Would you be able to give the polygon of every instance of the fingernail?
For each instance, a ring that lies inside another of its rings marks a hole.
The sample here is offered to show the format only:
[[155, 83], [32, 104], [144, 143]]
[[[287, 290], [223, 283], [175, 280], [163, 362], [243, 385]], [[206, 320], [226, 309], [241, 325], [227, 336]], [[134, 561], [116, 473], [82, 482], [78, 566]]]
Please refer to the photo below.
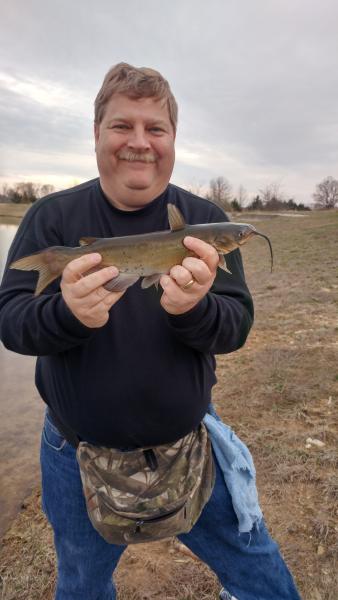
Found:
[[162, 277], [160, 282], [162, 287], [166, 287], [169, 284], [170, 278], [165, 276], [163, 277]]
[[91, 257], [92, 262], [96, 262], [95, 263], [99, 260], [101, 260], [101, 255], [98, 253], [94, 253]]
[[118, 273], [118, 269], [115, 267], [110, 267], [108, 272], [113, 276], [116, 276]]

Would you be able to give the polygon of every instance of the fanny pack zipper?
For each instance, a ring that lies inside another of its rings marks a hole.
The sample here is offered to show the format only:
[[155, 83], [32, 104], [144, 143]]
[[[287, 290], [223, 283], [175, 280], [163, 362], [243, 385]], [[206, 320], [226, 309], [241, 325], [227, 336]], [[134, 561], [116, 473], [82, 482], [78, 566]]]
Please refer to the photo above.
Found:
[[[150, 523], [153, 523], [165, 520], [170, 517], [176, 514], [183, 508], [184, 508], [184, 518], [186, 518], [186, 502], [184, 502], [184, 504], [180, 507], [171, 512], [166, 514], [159, 517], [150, 518], [136, 521], [136, 525], [135, 528], [134, 533], [139, 533], [142, 525]], [[133, 520], [135, 519], [131, 519], [129, 520]]]
[[108, 503], [99, 490], [96, 491], [107, 508], [120, 517], [132, 521], [136, 522], [136, 527], [135, 532], [139, 531], [139, 529], [142, 524], [155, 522], [164, 520], [176, 514], [184, 507], [184, 518], [186, 518], [186, 505], [187, 501], [186, 500], [177, 508], [163, 515], [156, 517], [152, 517], [146, 518], [139, 520], [134, 517], [125, 516], [115, 509]]

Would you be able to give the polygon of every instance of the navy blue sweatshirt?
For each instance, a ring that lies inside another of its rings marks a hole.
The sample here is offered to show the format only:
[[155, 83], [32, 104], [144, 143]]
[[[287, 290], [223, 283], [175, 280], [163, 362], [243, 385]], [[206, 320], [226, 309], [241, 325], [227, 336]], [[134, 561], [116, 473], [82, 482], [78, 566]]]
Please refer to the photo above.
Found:
[[81, 439], [113, 447], [156, 445], [176, 440], [194, 429], [203, 418], [211, 397], [211, 390], [216, 381], [214, 354], [229, 353], [244, 345], [253, 320], [253, 303], [245, 282], [240, 252], [236, 250], [226, 257], [231, 275], [219, 269], [213, 287], [197, 306], [184, 315], [170, 316], [160, 305], [161, 288], [141, 289], [139, 281], [127, 290], [123, 297], [111, 308], [109, 320], [105, 326], [94, 329], [86, 327], [71, 312], [64, 301], [59, 287], [60, 279], [49, 285], [39, 297], [33, 297], [38, 273], [7, 269], [8, 265], [16, 259], [47, 247], [57, 245], [78, 246], [80, 237], [110, 237], [137, 234], [169, 229], [167, 203], [174, 203], [180, 210], [188, 224], [226, 221], [224, 213], [213, 204], [171, 184], [160, 196], [138, 211], [123, 211], [115, 208], [104, 195], [99, 180], [95, 179], [72, 189], [53, 194], [35, 203], [24, 217], [11, 247], [0, 291], [0, 337], [7, 348], [18, 353], [37, 356], [36, 385], [42, 398], [61, 422], [72, 429]]

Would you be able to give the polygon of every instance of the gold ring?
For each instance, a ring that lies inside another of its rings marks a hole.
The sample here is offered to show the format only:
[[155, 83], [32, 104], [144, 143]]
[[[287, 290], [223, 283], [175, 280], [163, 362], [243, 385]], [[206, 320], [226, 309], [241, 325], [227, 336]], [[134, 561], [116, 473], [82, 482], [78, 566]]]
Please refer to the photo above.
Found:
[[196, 281], [192, 278], [190, 281], [185, 284], [186, 285], [181, 286], [183, 290], [189, 289], [195, 282]]

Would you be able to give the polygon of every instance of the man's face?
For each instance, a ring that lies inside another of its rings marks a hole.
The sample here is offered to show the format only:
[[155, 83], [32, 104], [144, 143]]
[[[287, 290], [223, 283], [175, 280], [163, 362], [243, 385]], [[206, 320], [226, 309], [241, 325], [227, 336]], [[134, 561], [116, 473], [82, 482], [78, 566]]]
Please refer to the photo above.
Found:
[[106, 107], [104, 117], [99, 125], [95, 124], [95, 146], [99, 173], [102, 187], [112, 204], [123, 210], [136, 210], [149, 203], [164, 191], [170, 179], [174, 164], [175, 154], [174, 147], [175, 135], [173, 127], [170, 121], [167, 104], [152, 98], [131, 99], [121, 94], [117, 94], [111, 98]]

